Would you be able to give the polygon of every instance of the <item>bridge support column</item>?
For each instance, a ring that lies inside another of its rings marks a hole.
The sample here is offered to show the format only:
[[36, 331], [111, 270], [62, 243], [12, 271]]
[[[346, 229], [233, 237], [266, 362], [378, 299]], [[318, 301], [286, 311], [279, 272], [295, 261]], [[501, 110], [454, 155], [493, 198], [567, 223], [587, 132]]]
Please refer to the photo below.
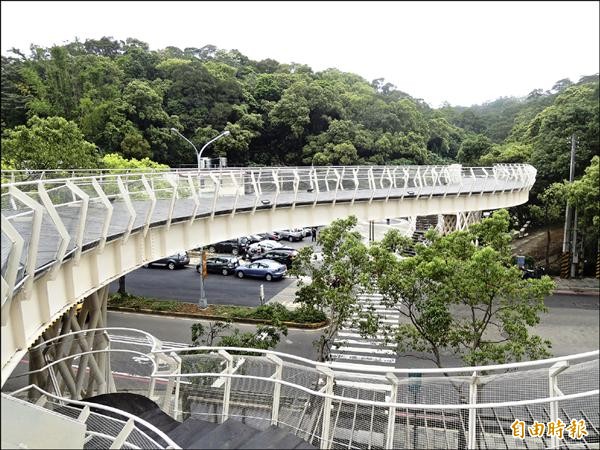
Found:
[[468, 211], [466, 212], [461, 212], [454, 214], [443, 214], [438, 216], [438, 231], [444, 235], [454, 231], [465, 230], [471, 225], [480, 221], [482, 216], [481, 211]]
[[[29, 351], [29, 370], [34, 371], [53, 361], [60, 361], [46, 371], [30, 374], [30, 383], [35, 383], [44, 390], [77, 399], [115, 391], [114, 382], [111, 372], [109, 355], [105, 352], [86, 354], [77, 359], [68, 357], [79, 353], [110, 349], [110, 343], [105, 333], [100, 330], [87, 332], [85, 331], [107, 326], [107, 312], [108, 286], [105, 286], [84, 299], [81, 309], [77, 313], [77, 306], [72, 308], [43, 332], [41, 338]], [[60, 337], [72, 332], [82, 332], [65, 338]]]
[[457, 214], [442, 214], [438, 223], [440, 227], [438, 231], [443, 235], [445, 235], [456, 230], [457, 228]]

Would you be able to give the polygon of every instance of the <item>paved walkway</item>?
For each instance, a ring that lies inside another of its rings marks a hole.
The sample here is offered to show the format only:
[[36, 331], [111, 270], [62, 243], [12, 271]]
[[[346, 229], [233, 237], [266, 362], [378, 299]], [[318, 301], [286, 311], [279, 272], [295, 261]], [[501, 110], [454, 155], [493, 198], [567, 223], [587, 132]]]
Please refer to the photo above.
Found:
[[571, 279], [563, 279], [559, 277], [552, 277], [556, 285], [555, 294], [580, 295], [589, 295], [598, 297], [600, 294], [600, 280], [592, 277]]

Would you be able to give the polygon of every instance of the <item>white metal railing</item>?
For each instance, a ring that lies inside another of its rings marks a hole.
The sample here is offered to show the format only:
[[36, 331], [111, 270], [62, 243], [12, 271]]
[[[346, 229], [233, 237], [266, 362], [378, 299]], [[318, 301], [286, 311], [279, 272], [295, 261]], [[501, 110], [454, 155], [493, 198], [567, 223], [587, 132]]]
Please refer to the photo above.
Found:
[[44, 268], [60, 266], [65, 257], [73, 256], [77, 263], [84, 249], [96, 246], [101, 249], [108, 238], [120, 235], [124, 243], [133, 231], [140, 230], [145, 236], [152, 225], [166, 223], [167, 228], [176, 220], [187, 220], [190, 224], [199, 218], [225, 214], [254, 213], [260, 209], [314, 206], [319, 203], [364, 202], [395, 199], [408, 200], [427, 198], [529, 190], [535, 181], [536, 170], [528, 165], [497, 165], [491, 168], [463, 168], [459, 165], [445, 166], [397, 166], [221, 168], [214, 170], [98, 170], [45, 171], [41, 172], [3, 171], [1, 190], [2, 234], [2, 256], [1, 261], [3, 324], [6, 319], [4, 307], [17, 289], [31, 290], [35, 273]]
[[[580, 438], [549, 436], [524, 438], [527, 446], [556, 449], [560, 445], [589, 445], [598, 441], [600, 421], [598, 404], [599, 390], [598, 351], [541, 360], [490, 366], [404, 369], [331, 362], [322, 363], [276, 351], [226, 347], [200, 347], [161, 349], [160, 341], [147, 337], [138, 344], [147, 348], [146, 355], [153, 360], [146, 384], [148, 395], [179, 421], [192, 416], [220, 423], [230, 418], [248, 421], [259, 428], [274, 425], [284, 428], [322, 448], [395, 448], [399, 447], [432, 448], [512, 448], [523, 444], [512, 432], [511, 426], [516, 421], [548, 423], [560, 420], [567, 426], [574, 420], [585, 420], [588, 435]], [[139, 333], [138, 329], [106, 328], [108, 334], [125, 331]], [[111, 349], [110, 354], [118, 355], [126, 349]], [[89, 352], [84, 352], [70, 357], [79, 358]], [[38, 345], [55, 345], [53, 340]], [[131, 342], [113, 337], [113, 341]], [[112, 363], [113, 370], [118, 370], [118, 364]], [[157, 380], [161, 380], [161, 388], [157, 389]]]
[[[70, 417], [86, 425], [86, 429], [84, 443], [92, 446], [87, 448], [96, 448], [93, 444], [93, 438], [100, 438], [96, 444], [106, 448], [149, 448], [181, 449], [181, 447], [162, 431], [150, 423], [128, 412], [98, 403], [82, 401], [59, 396], [46, 391], [35, 385], [28, 385], [9, 394], [26, 401], [35, 398], [36, 406], [45, 408], [56, 413]], [[150, 437], [147, 430], [151, 431], [155, 435]], [[10, 409], [5, 412], [10, 414]]]

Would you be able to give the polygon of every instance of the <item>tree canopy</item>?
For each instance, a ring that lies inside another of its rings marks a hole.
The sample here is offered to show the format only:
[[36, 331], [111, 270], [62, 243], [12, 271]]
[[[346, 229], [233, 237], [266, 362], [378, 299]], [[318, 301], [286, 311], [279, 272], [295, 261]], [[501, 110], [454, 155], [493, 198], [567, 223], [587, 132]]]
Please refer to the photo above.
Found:
[[[511, 263], [509, 216], [505, 210], [500, 210], [480, 223], [472, 225], [467, 231], [457, 231], [441, 237], [432, 229], [427, 234], [428, 245], [417, 244], [415, 257], [398, 258], [389, 245], [394, 239], [387, 239], [371, 247], [372, 275], [376, 281], [377, 290], [383, 295], [382, 303], [398, 311], [402, 319], [398, 328], [385, 330], [397, 346], [398, 352], [418, 352], [421, 358], [430, 359], [437, 367], [445, 367], [447, 355], [453, 355], [469, 365], [479, 365], [517, 361], [523, 358], [539, 359], [548, 356], [549, 342], [531, 333], [530, 328], [539, 323], [541, 313], [545, 311], [544, 298], [553, 291], [553, 283], [547, 275], [539, 279], [523, 279], [521, 271]], [[363, 330], [367, 333], [382, 332], [382, 325], [371, 319], [363, 322]]]

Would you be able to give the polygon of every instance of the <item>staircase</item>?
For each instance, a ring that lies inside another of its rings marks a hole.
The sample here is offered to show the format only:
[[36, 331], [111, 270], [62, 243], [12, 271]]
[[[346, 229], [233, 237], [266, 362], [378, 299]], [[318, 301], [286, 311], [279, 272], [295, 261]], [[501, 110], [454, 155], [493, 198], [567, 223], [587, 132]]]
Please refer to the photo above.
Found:
[[161, 410], [155, 402], [141, 395], [128, 393], [112, 393], [83, 399], [88, 402], [106, 405], [137, 415], [162, 431], [183, 448], [192, 449], [316, 449], [312, 445], [287, 431], [272, 425], [265, 430], [259, 430], [236, 420], [230, 419], [221, 424], [210, 422], [193, 417], [188, 418], [183, 422], [176, 421]]
[[[422, 243], [425, 239], [425, 233], [431, 228], [436, 228], [438, 221], [438, 215], [429, 215], [427, 216], [420, 216], [416, 217], [415, 230], [412, 235], [413, 244]], [[414, 246], [413, 248], [405, 249], [402, 253], [403, 256], [415, 256]]]

